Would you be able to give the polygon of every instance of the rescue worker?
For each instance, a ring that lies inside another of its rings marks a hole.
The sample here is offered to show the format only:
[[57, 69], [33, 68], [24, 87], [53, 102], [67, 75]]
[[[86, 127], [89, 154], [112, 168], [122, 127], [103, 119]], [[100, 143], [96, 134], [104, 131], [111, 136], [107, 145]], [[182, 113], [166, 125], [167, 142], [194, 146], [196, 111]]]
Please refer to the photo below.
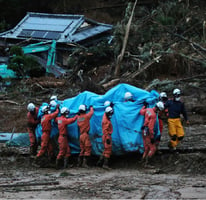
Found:
[[113, 108], [109, 106], [110, 107], [106, 107], [105, 112], [103, 116], [102, 123], [102, 130], [103, 134], [102, 139], [104, 147], [104, 150], [101, 156], [100, 157], [99, 161], [97, 163], [98, 166], [101, 166], [102, 164], [103, 162], [103, 166], [102, 167], [105, 169], [110, 169], [108, 165], [109, 159], [112, 153], [112, 138], [111, 136], [113, 132], [113, 127], [111, 122], [111, 118], [113, 114]]
[[44, 114], [41, 119], [42, 132], [41, 143], [41, 148], [38, 153], [36, 159], [37, 162], [46, 152], [47, 151], [49, 158], [50, 159], [53, 155], [53, 150], [52, 145], [50, 141], [50, 136], [51, 128], [51, 120], [58, 116], [59, 110], [59, 105], [57, 105], [57, 108], [55, 112], [54, 113], [50, 113], [50, 109], [49, 106], [44, 106], [42, 109], [42, 111]]
[[111, 102], [108, 100], [104, 102], [104, 105], [105, 107], [110, 106]]
[[80, 151], [81, 149], [78, 159], [78, 165], [79, 167], [83, 166], [84, 167], [88, 167], [88, 160], [91, 154], [91, 142], [89, 136], [90, 124], [90, 120], [94, 112], [94, 110], [92, 106], [91, 105], [89, 113], [86, 113], [86, 106], [84, 105], [80, 105], [79, 108], [79, 114], [77, 118], [77, 123], [79, 128], [80, 134]]
[[156, 146], [154, 142], [155, 142], [154, 137], [154, 128], [156, 121], [158, 112], [164, 110], [164, 104], [160, 101], [156, 103], [156, 105], [152, 108], [147, 108], [147, 104], [145, 101], [144, 105], [140, 111], [140, 115], [144, 115], [145, 119], [144, 120], [144, 124], [142, 128], [143, 141], [144, 145], [144, 153], [142, 159], [142, 160], [146, 160], [146, 164], [147, 162], [149, 157], [150, 159], [154, 154], [156, 150]]
[[[162, 116], [165, 115], [165, 111], [160, 112], [158, 113], [159, 125], [161, 135], [162, 135], [163, 127], [163, 125]], [[167, 101], [168, 99], [166, 92], [161, 92], [159, 98], [160, 101], [163, 102], [164, 105]]]
[[168, 123], [169, 135], [171, 139], [168, 145], [171, 150], [174, 151], [175, 151], [177, 146], [179, 143], [184, 137], [184, 130], [181, 121], [180, 115], [184, 115], [183, 116], [187, 124], [189, 124], [189, 122], [186, 110], [183, 102], [179, 101], [181, 100], [181, 92], [179, 88], [173, 90], [173, 99], [169, 100], [165, 103], [165, 107], [168, 108]]
[[[159, 125], [160, 135], [159, 137], [155, 139], [156, 149], [157, 151], [158, 149], [158, 147], [161, 140], [163, 129], [163, 119], [167, 118], [167, 109], [163, 109], [165, 110], [158, 112], [158, 117]], [[159, 101], [163, 102], [164, 105], [167, 102], [168, 98], [166, 92], [161, 92], [159, 96]], [[157, 153], [160, 153], [158, 150]]]
[[57, 96], [56, 95], [52, 95], [50, 98], [50, 103], [53, 101], [57, 102], [58, 100]]
[[67, 168], [68, 164], [68, 160], [71, 155], [70, 148], [68, 143], [67, 132], [67, 125], [71, 124], [72, 123], [77, 119], [77, 114], [76, 116], [72, 118], [68, 118], [69, 112], [70, 112], [68, 108], [67, 107], [63, 107], [62, 109], [61, 107], [61, 116], [56, 118], [55, 121], [57, 122], [59, 131], [58, 144], [59, 142], [59, 152], [57, 156], [56, 163], [56, 167], [58, 170], [60, 166], [60, 160], [64, 158], [64, 168]]
[[[51, 128], [52, 126], [50, 133], [50, 141], [52, 145], [53, 156], [52, 161], [54, 161], [55, 164], [57, 153], [58, 155], [58, 136], [59, 132], [57, 123], [56, 123], [55, 119], [52, 119], [51, 122]], [[51, 113], [55, 112], [58, 104], [57, 103], [55, 100], [52, 100], [49, 105], [50, 107], [50, 111]], [[62, 115], [60, 113], [60, 111], [57, 116], [57, 117]]]
[[114, 103], [109, 101], [110, 100], [108, 100], [104, 102], [104, 106], [107, 107], [109, 106], [113, 108], [114, 107]]
[[124, 96], [124, 101], [127, 102], [129, 101], [134, 102], [132, 93], [130, 92], [126, 92]]
[[37, 126], [40, 122], [40, 121], [37, 116], [38, 116], [38, 114], [39, 108], [34, 105], [33, 103], [29, 103], [27, 107], [28, 112], [27, 115], [27, 129], [29, 134], [30, 146], [30, 155], [32, 156], [36, 156], [37, 152], [38, 146], [37, 140], [35, 134], [35, 130]]

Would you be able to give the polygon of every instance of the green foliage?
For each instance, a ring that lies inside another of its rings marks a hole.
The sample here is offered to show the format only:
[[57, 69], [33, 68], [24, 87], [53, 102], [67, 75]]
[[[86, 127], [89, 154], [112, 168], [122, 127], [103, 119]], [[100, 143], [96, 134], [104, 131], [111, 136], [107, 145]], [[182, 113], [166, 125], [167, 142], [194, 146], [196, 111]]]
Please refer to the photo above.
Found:
[[19, 46], [12, 46], [10, 50], [10, 55], [13, 56], [22, 56], [23, 55], [23, 51], [21, 47]]
[[[147, 8], [142, 6], [136, 8], [134, 17], [133, 17], [126, 48], [125, 53], [124, 62], [126, 62], [121, 64], [125, 66], [130, 66], [134, 71], [139, 69], [139, 59], [144, 63], [145, 63], [167, 51], [169, 48], [171, 41], [174, 41], [174, 35], [168, 33], [168, 31], [175, 33], [180, 34], [191, 27], [199, 23], [197, 17], [192, 15], [191, 10], [186, 6], [184, 2], [180, 2], [175, 0], [169, 1], [161, 1], [156, 8], [151, 10]], [[116, 59], [121, 51], [124, 39], [126, 27], [131, 9], [131, 5], [128, 5], [124, 19], [115, 26], [114, 33], [114, 53]], [[200, 35], [196, 34], [194, 29], [194, 38], [197, 40]], [[133, 56], [128, 57], [131, 59], [126, 59], [128, 54]], [[192, 31], [193, 33], [193, 30], [190, 30], [190, 35]], [[123, 70], [129, 70], [127, 68]]]
[[175, 23], [175, 19], [173, 17], [165, 16], [159, 16], [156, 18], [158, 22], [159, 21], [162, 25], [174, 25]]
[[25, 60], [24, 56], [16, 56], [12, 57], [8, 66], [8, 69], [10, 69], [14, 71], [15, 72], [16, 72], [17, 77], [24, 77], [26, 75], [25, 64]]
[[108, 63], [109, 61], [113, 59], [113, 47], [106, 42], [102, 42], [97, 45], [92, 46], [86, 49], [80, 48], [76, 48], [73, 52], [69, 57], [67, 62], [69, 67], [71, 68], [75, 68], [77, 66], [80, 68], [86, 70], [84, 71], [89, 71], [95, 64], [95, 66], [99, 66], [102, 64]]
[[39, 77], [45, 75], [46, 71], [37, 61], [34, 57], [30, 56], [25, 56], [25, 60], [26, 66], [25, 64], [26, 70], [26, 75], [30, 76], [31, 77]]
[[41, 65], [36, 61], [36, 59], [30, 56], [23, 55], [19, 55], [17, 54], [21, 54], [20, 48], [18, 47], [14, 47], [13, 50], [13, 55], [17, 55], [18, 56], [13, 56], [10, 60], [8, 67], [8, 69], [10, 69], [17, 73], [16, 74], [18, 78], [23, 78], [28, 76], [32, 77], [36, 77], [43, 76], [45, 73], [45, 69], [43, 69]]

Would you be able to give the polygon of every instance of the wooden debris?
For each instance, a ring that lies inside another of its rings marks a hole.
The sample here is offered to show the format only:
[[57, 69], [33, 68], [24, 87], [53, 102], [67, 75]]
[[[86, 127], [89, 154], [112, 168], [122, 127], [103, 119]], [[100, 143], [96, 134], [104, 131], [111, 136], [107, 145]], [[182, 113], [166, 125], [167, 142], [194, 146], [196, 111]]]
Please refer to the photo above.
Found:
[[17, 187], [22, 186], [20, 187], [25, 186], [33, 186], [48, 185], [59, 185], [59, 181], [50, 181], [48, 182], [25, 182], [27, 183], [23, 182], [22, 182], [14, 184], [6, 184], [0, 185], [0, 187]]
[[105, 89], [107, 89], [114, 86], [115, 85], [120, 82], [120, 79], [118, 78], [116, 79], [114, 79], [110, 81], [109, 82], [102, 85], [104, 88]]
[[17, 105], [21, 105], [20, 104], [14, 101], [10, 100], [0, 100], [0, 103], [8, 103]]
[[56, 81], [58, 82], [54, 81], [56, 82], [50, 81], [42, 81], [38, 83], [40, 84], [38, 85], [41, 85], [43, 87], [60, 87], [65, 85], [65, 81]]

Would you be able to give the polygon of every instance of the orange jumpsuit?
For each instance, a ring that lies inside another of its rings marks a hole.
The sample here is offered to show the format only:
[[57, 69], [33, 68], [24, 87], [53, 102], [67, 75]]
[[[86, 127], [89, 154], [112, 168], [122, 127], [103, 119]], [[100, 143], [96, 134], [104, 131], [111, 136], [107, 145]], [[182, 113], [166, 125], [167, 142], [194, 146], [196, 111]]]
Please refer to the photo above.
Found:
[[110, 157], [112, 153], [112, 139], [111, 135], [113, 131], [113, 127], [111, 121], [106, 115], [106, 113], [104, 113], [102, 121], [102, 127], [103, 135], [102, 137], [104, 148], [103, 156], [107, 158], [111, 158]]
[[144, 107], [140, 110], [140, 114], [145, 116], [144, 124], [144, 128], [142, 133], [143, 135], [144, 151], [143, 158], [148, 157], [149, 157], [153, 156], [156, 150], [156, 145], [151, 143], [151, 139], [154, 139], [154, 128], [156, 120], [156, 116], [155, 109], [157, 108], [145, 108], [145, 106], [142, 106]]
[[81, 113], [77, 118], [77, 122], [80, 132], [80, 149], [81, 149], [79, 157], [80, 156], [90, 156], [91, 154], [91, 144], [89, 136], [90, 122], [90, 120], [94, 112], [94, 110], [92, 106], [89, 113]]
[[34, 149], [34, 151], [36, 151], [38, 146], [37, 143], [35, 134], [35, 130], [37, 126], [38, 123], [40, 123], [40, 120], [37, 119], [37, 117], [39, 109], [38, 107], [35, 107], [35, 111], [34, 113], [28, 112], [27, 115], [27, 130], [29, 134], [30, 146], [30, 148]]
[[159, 127], [160, 133], [160, 137], [156, 139], [155, 143], [156, 143], [158, 146], [161, 139], [163, 130], [163, 122], [162, 118], [165, 117], [163, 118], [167, 117], [168, 111], [167, 109], [164, 110], [159, 112], [158, 115]]
[[43, 134], [42, 132], [41, 143], [41, 148], [37, 155], [37, 157], [39, 157], [43, 155], [46, 151], [46, 150], [48, 151], [48, 155], [51, 156], [52, 152], [52, 144], [50, 142], [51, 123], [51, 120], [55, 118], [58, 114], [59, 113], [59, 109], [56, 109], [56, 111], [54, 113], [48, 114], [43, 115], [41, 119], [42, 130]]
[[67, 133], [67, 125], [68, 125], [74, 122], [77, 118], [77, 116], [76, 116], [72, 118], [66, 118], [65, 116], [61, 116], [56, 118], [56, 121], [58, 125], [59, 133], [58, 144], [59, 142], [59, 152], [57, 156], [57, 159], [67, 158], [71, 156], [70, 148], [68, 144]]

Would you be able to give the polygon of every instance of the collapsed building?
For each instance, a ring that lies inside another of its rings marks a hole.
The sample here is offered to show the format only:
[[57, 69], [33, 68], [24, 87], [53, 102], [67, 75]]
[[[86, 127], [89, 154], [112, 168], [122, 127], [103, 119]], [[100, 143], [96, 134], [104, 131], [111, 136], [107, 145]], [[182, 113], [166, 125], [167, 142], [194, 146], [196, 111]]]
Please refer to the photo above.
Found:
[[97, 45], [101, 41], [106, 40], [108, 43], [112, 38], [112, 25], [100, 23], [93, 20], [89, 19], [82, 15], [57, 14], [53, 14], [39, 13], [28, 12], [26, 16], [12, 29], [2, 33], [0, 33], [0, 47], [9, 48], [14, 45], [18, 45], [24, 48], [24, 53], [35, 54], [41, 59], [41, 63], [45, 63], [45, 65], [48, 65], [48, 61], [53, 62], [57, 63], [61, 66], [67, 66], [67, 60], [73, 49], [77, 47], [88, 47], [93, 45]]

